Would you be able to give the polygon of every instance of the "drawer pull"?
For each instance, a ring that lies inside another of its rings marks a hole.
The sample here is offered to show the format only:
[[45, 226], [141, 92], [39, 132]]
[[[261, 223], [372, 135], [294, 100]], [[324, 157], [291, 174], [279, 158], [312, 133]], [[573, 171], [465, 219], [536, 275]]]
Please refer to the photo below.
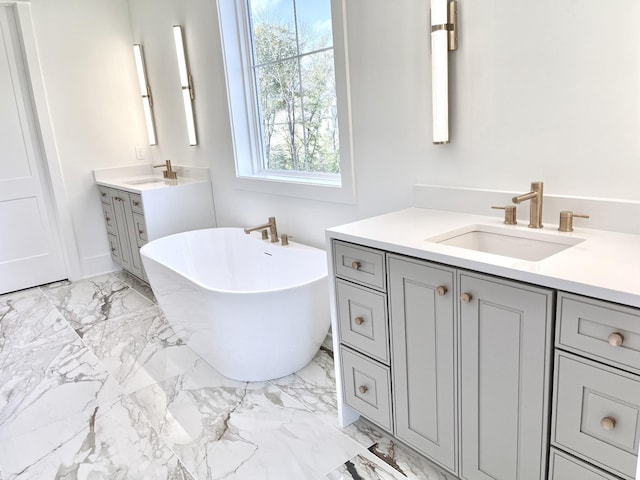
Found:
[[611, 333], [608, 337], [608, 342], [611, 346], [616, 347], [617, 347], [621, 346], [624, 340], [624, 336], [620, 333], [614, 332], [615, 333]]
[[105, 216], [105, 222], [108, 223], [111, 221], [111, 218], [107, 216]]
[[102, 197], [106, 197], [107, 196], [106, 192], [100, 192]]
[[460, 295], [460, 300], [464, 303], [469, 303], [473, 297], [472, 296], [470, 293], [466, 293], [466, 292]]
[[140, 229], [138, 229], [138, 232], [140, 236], [144, 234], [145, 233], [144, 230]]
[[359, 270], [361, 267], [361, 262], [359, 261], [353, 261], [351, 265], [352, 269], [357, 270]]
[[363, 317], [359, 316], [354, 319], [356, 325], [363, 325], [361, 324], [365, 323], [365, 319]]
[[368, 392], [368, 387], [365, 385], [360, 385], [358, 389], [361, 394], [366, 394], [367, 390]]
[[135, 205], [136, 207], [140, 205], [140, 202], [133, 200], [132, 202], [134, 207]]
[[440, 296], [445, 296], [448, 291], [448, 289], [444, 286], [438, 286], [435, 290], [437, 295]]
[[614, 430], [616, 426], [616, 422], [615, 418], [608, 416], [603, 418], [602, 418], [600, 422], [602, 428], [606, 431], [610, 431]]

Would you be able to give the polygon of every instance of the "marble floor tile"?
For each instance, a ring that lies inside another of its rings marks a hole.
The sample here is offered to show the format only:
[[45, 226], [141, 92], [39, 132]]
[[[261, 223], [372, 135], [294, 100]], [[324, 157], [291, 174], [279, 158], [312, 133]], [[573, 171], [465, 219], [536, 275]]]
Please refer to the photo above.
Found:
[[[407, 477], [392, 468], [384, 462], [368, 452], [364, 452], [347, 461], [320, 480], [406, 480]], [[431, 480], [428, 476], [424, 480]]]
[[122, 270], [114, 274], [114, 276], [145, 297], [156, 304], [157, 302], [154, 295], [150, 285], [144, 282], [128, 272], [124, 270]]
[[306, 367], [291, 375], [270, 381], [274, 385], [297, 400], [309, 410], [320, 416], [324, 417], [326, 421], [332, 425], [337, 425], [337, 405], [333, 352], [325, 347], [321, 347], [315, 357]]
[[106, 479], [125, 480], [152, 479], [193, 480], [191, 474], [170, 449], [164, 444], [141, 414], [138, 408], [126, 397], [121, 397], [110, 403], [96, 407], [90, 412], [74, 416], [31, 432], [0, 443], [0, 462], [6, 479], [42, 480], [47, 479], [65, 480], [88, 479]]
[[136, 392], [131, 395], [160, 434], [198, 479], [278, 479], [289, 478], [312, 479], [319, 478], [362, 451], [362, 447], [336, 429], [318, 418], [297, 401], [269, 383], [250, 383], [230, 387], [224, 377], [218, 379], [225, 386], [213, 386], [210, 377], [205, 380], [205, 387], [193, 378], [178, 377], [169, 381]]
[[113, 273], [65, 285], [41, 289], [77, 333], [81, 337], [97, 323], [129, 313], [133, 313], [152, 306], [153, 302], [141, 295], [119, 279]]
[[109, 371], [122, 386], [126, 392], [131, 392], [193, 369], [195, 364], [201, 359], [185, 344], [176, 336], [158, 306], [154, 305], [145, 309], [111, 318], [107, 321], [97, 322], [84, 332], [83, 341], [102, 362], [103, 366]]

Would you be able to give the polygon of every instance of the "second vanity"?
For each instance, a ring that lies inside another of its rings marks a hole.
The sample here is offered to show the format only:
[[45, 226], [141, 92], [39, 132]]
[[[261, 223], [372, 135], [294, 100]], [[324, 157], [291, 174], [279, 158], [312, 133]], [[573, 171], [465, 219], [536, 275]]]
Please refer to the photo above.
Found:
[[119, 167], [94, 171], [94, 178], [98, 187], [112, 260], [126, 270], [142, 280], [147, 281], [138, 249], [148, 242], [171, 234], [216, 226], [212, 192], [208, 168], [198, 167], [175, 167], [177, 171], [177, 178], [167, 178], [152, 169], [150, 165], [137, 165], [126, 167]]
[[[632, 480], [635, 476], [640, 430], [640, 236], [579, 228], [572, 232], [558, 232], [554, 227], [533, 232], [524, 224], [505, 226], [499, 218], [418, 208], [412, 208], [329, 229], [326, 233], [332, 271], [333, 324], [340, 425], [347, 425], [362, 415], [440, 466], [446, 478], [514, 480], [529, 479]], [[488, 253], [481, 242], [486, 234], [517, 239], [494, 247], [535, 260]]]

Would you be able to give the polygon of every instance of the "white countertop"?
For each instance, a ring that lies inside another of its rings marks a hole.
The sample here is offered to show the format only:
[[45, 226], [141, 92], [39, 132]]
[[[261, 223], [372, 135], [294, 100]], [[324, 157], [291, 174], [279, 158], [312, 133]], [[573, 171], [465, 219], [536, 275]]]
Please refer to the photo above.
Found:
[[195, 183], [209, 182], [209, 169], [204, 167], [192, 167], [174, 166], [174, 170], [178, 172], [178, 179], [164, 179], [161, 171], [155, 170], [149, 165], [135, 165], [122, 167], [94, 170], [94, 177], [95, 183], [99, 185], [139, 194], [141, 194], [146, 191], [159, 189], [169, 187], [188, 185]]
[[575, 227], [572, 233], [557, 232], [557, 225], [546, 225], [538, 232], [564, 238], [573, 237], [585, 240], [580, 243], [539, 261], [529, 261], [445, 245], [426, 240], [473, 224], [489, 225], [507, 229], [531, 231], [526, 224], [521, 223], [515, 226], [503, 225], [502, 217], [476, 215], [418, 208], [411, 208], [327, 229], [327, 239], [337, 239], [463, 268], [602, 299], [640, 308], [640, 235], [629, 234]]

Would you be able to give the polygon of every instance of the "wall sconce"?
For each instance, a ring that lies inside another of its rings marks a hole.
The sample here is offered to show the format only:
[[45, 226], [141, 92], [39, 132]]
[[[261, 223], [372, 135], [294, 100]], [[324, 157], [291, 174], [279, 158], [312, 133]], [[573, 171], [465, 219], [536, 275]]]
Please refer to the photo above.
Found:
[[153, 146], [157, 144], [155, 125], [153, 113], [153, 104], [151, 92], [148, 81], [142, 45], [138, 44], [134, 44], [133, 47], [135, 63], [139, 84], [139, 88], [142, 99], [143, 108], [149, 144]]
[[192, 78], [189, 72], [186, 53], [184, 46], [182, 26], [178, 25], [173, 26], [174, 39], [178, 63], [179, 74], [185, 113], [189, 143], [192, 146], [197, 145], [195, 121], [193, 106], [194, 92]]
[[457, 1], [439, 0], [431, 0], [431, 44], [432, 66], [432, 94], [433, 116], [433, 144], [449, 144], [448, 60], [448, 50], [457, 50]]

